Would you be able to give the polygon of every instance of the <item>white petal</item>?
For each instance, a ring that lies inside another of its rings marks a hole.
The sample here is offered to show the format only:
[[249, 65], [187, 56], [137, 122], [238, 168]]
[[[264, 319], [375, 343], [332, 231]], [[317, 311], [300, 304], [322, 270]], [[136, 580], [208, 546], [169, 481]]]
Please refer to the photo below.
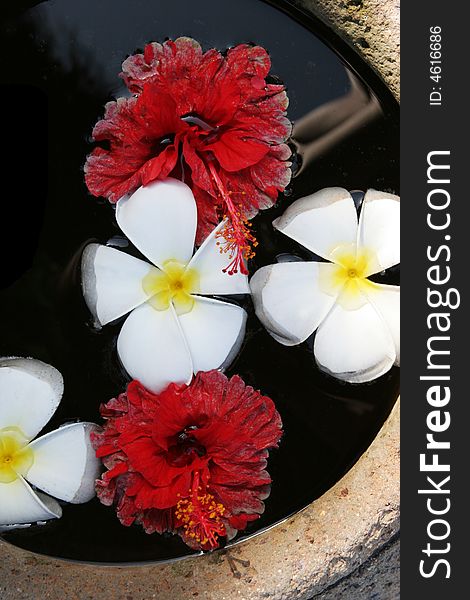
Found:
[[345, 310], [339, 303], [335, 305], [318, 329], [314, 345], [314, 352], [317, 363], [321, 369], [342, 380], [353, 383], [362, 383], [376, 378], [387, 372], [393, 366], [396, 357], [393, 340], [383, 321], [369, 301], [356, 310]]
[[273, 222], [274, 227], [321, 257], [332, 260], [332, 253], [338, 246], [356, 244], [358, 223], [356, 209], [352, 198], [348, 191], [342, 188], [335, 187], [333, 188], [326, 188], [296, 201], [288, 208], [282, 216]]
[[198, 293], [212, 295], [237, 294], [245, 294], [250, 293], [247, 276], [239, 272], [232, 275], [223, 272], [230, 262], [229, 254], [220, 251], [220, 247], [216, 242], [223, 244], [223, 238], [217, 237], [218, 233], [224, 228], [226, 221], [222, 221], [211, 233], [205, 240], [192, 259], [189, 266], [197, 270], [199, 277], [199, 286]]
[[122, 230], [137, 248], [155, 265], [161, 267], [165, 261], [172, 259], [187, 264], [193, 253], [197, 219], [197, 213], [196, 204], [190, 188], [180, 181], [170, 178], [165, 180], [154, 182], [137, 190], [134, 194], [118, 201], [116, 212], [116, 219]]
[[365, 275], [367, 276], [388, 268], [400, 262], [400, 200], [398, 196], [370, 189], [366, 192], [361, 211], [358, 235], [358, 246], [374, 251], [379, 264]]
[[227, 368], [237, 355], [244, 338], [247, 314], [241, 307], [214, 299], [195, 297], [196, 301], [192, 310], [178, 317], [191, 353], [194, 373], [222, 368]]
[[87, 502], [95, 495], [95, 482], [100, 473], [100, 462], [96, 457], [90, 439], [90, 433], [97, 427], [91, 423], [74, 423], [60, 428], [45, 435], [32, 442], [29, 446], [34, 451], [34, 461], [26, 476], [28, 481], [48, 494], [65, 501], [77, 504]]
[[62, 513], [61, 507], [55, 500], [44, 495], [34, 492], [28, 484], [21, 478], [19, 478], [10, 483], [0, 483], [0, 525], [13, 525], [29, 523], [33, 523], [61, 517]]
[[193, 369], [189, 350], [172, 306], [166, 310], [158, 311], [149, 304], [145, 303], [133, 311], [126, 320], [119, 335], [117, 347], [119, 356], [124, 367], [131, 377], [140, 381], [145, 387], [154, 392], [158, 392], [165, 388], [170, 382], [181, 383], [189, 383], [192, 377]]
[[61, 374], [52, 366], [35, 359], [11, 357], [13, 358], [0, 358], [0, 429], [7, 427], [18, 427], [28, 439], [32, 439], [47, 424], [59, 405], [63, 392], [63, 379]]
[[336, 296], [325, 293], [321, 288], [320, 280], [320, 272], [336, 269], [335, 265], [325, 263], [309, 262], [286, 262], [264, 267], [258, 270], [252, 278], [250, 283], [256, 314], [268, 331], [276, 340], [285, 345], [298, 345], [311, 335], [323, 320], [335, 302]]
[[150, 264], [110, 247], [97, 244], [90, 244], [85, 248], [82, 258], [82, 287], [85, 300], [91, 312], [100, 325], [104, 325], [126, 314], [147, 300], [147, 296], [142, 286], [142, 280], [149, 272], [153, 268]]
[[374, 287], [367, 286], [366, 293], [370, 301], [382, 317], [391, 334], [395, 344], [396, 358], [395, 364], [399, 366], [400, 360], [400, 287], [391, 285], [375, 284]]

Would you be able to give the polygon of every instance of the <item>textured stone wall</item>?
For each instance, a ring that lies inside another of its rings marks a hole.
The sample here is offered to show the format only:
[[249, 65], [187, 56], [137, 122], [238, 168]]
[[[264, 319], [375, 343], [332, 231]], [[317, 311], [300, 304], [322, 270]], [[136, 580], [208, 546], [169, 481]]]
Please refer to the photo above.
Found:
[[357, 48], [376, 71], [380, 74], [398, 99], [400, 78], [399, 69], [400, 53], [399, 0], [297, 0], [297, 4], [310, 10], [335, 29], [347, 41]]
[[400, 572], [399, 568], [400, 562], [400, 543], [398, 539], [394, 539], [378, 553], [374, 555], [355, 572], [348, 577], [335, 584], [319, 595], [314, 596], [311, 600], [400, 600]]

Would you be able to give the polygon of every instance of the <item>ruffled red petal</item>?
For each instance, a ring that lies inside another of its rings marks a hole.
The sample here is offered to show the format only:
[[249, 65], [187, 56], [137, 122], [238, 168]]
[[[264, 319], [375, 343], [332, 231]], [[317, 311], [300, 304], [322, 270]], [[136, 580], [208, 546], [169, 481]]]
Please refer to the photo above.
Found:
[[189, 386], [171, 384], [161, 394], [153, 394], [135, 381], [130, 383], [126, 392], [100, 408], [106, 423], [102, 431], [93, 434], [92, 440], [97, 456], [102, 457], [107, 470], [97, 483], [97, 494], [103, 504], [116, 506], [118, 517], [125, 526], [139, 522], [147, 532], [175, 531], [192, 547], [211, 549], [218, 545], [217, 539], [245, 526], [263, 512], [265, 499], [269, 493], [271, 479], [266, 470], [268, 450], [278, 445], [282, 432], [281, 419], [272, 401], [244, 383], [237, 375], [229, 380], [219, 371], [198, 374]]
[[196, 202], [198, 213], [198, 224], [196, 236], [196, 243], [199, 247], [204, 240], [218, 224], [223, 214], [214, 200], [214, 198], [204, 190], [195, 185], [192, 189]]
[[[197, 239], [199, 244], [223, 215], [233, 220], [253, 217], [259, 209], [271, 206], [290, 181], [290, 151], [285, 142], [291, 134], [291, 124], [286, 115], [288, 101], [284, 86], [266, 83], [271, 66], [268, 53], [261, 47], [242, 44], [229, 50], [226, 56], [214, 49], [204, 53], [199, 43], [190, 38], [179, 38], [174, 41], [148, 44], [143, 53], [130, 56], [123, 64], [122, 76], [130, 91], [138, 96], [108, 104], [104, 119], [96, 125], [92, 135], [97, 142], [107, 141], [109, 148], [96, 148], [88, 158], [85, 168], [87, 186], [93, 195], [106, 197], [113, 202], [156, 179], [180, 175], [180, 154], [189, 173], [199, 212]], [[227, 192], [235, 195], [235, 202], [241, 211], [239, 217], [227, 210]], [[227, 190], [218, 189], [210, 170], [215, 169], [219, 180], [227, 184]], [[249, 244], [249, 238], [238, 240], [244, 227], [240, 227], [234, 243]]]
[[160, 102], [157, 109], [146, 102], [146, 96], [142, 95], [138, 98], [120, 99], [116, 102], [108, 103], [104, 119], [98, 122], [93, 131], [93, 137], [97, 142], [105, 141], [109, 143], [110, 149], [96, 148], [87, 159], [85, 166], [85, 180], [89, 190], [94, 196], [106, 196], [111, 202], [115, 202], [125, 195], [133, 192], [139, 187], [159, 178], [166, 178], [175, 167], [178, 157], [178, 150], [174, 143], [164, 147], [156, 154], [155, 149], [160, 139], [164, 138], [167, 131], [174, 131], [176, 127], [180, 127], [180, 122], [175, 120], [173, 100], [163, 95], [164, 102]]
[[232, 129], [221, 134], [216, 142], [206, 146], [204, 150], [213, 152], [221, 167], [228, 172], [238, 171], [257, 164], [269, 151], [268, 145], [256, 139], [250, 137], [247, 131]]
[[[192, 143], [190, 137], [186, 137], [183, 141], [183, 152], [184, 158], [190, 169], [191, 178], [190, 183], [193, 189], [193, 194], [195, 188], [200, 188], [209, 194], [204, 203], [208, 203], [208, 208], [216, 210], [216, 202], [213, 201], [217, 196], [217, 191], [212, 178], [207, 164], [199, 152], [199, 149]], [[198, 209], [198, 217], [200, 216]]]

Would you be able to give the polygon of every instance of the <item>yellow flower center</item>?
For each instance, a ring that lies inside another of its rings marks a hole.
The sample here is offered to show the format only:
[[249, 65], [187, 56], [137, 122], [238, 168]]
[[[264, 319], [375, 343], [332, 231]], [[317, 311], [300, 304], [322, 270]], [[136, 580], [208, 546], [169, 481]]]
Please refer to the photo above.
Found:
[[162, 266], [162, 270], [154, 268], [146, 275], [142, 281], [142, 286], [149, 299], [149, 303], [157, 310], [167, 310], [172, 302], [177, 314], [183, 314], [191, 311], [195, 302], [192, 294], [197, 292], [199, 288], [199, 274], [195, 269], [189, 268], [184, 264], [172, 259], [165, 262]]
[[365, 248], [357, 249], [355, 245], [344, 245], [336, 248], [331, 255], [334, 265], [320, 266], [320, 284], [322, 291], [331, 295], [338, 295], [338, 303], [347, 310], [354, 310], [364, 305], [367, 300], [365, 292], [376, 285], [367, 278], [370, 274], [379, 271], [377, 258], [374, 252]]
[[16, 480], [20, 476], [26, 475], [34, 461], [34, 453], [28, 445], [28, 441], [19, 428], [14, 427], [6, 428], [0, 429], [0, 483], [10, 483]]

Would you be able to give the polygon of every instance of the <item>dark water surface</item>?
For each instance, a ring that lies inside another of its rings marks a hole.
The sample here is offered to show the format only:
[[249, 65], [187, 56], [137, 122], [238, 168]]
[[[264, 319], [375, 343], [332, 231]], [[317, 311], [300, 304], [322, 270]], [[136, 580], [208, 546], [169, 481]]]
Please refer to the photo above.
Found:
[[[342, 59], [316, 36], [325, 32], [320, 25], [305, 18], [300, 25], [292, 8], [291, 16], [260, 0], [239, 0], [229, 3], [216, 0], [57, 0], [39, 3], [24, 14], [11, 17], [2, 31], [2, 53], [14, 49], [1, 71], [4, 83], [28, 84], [46, 93], [49, 110], [49, 178], [43, 225], [32, 268], [15, 274], [16, 282], [5, 281], [0, 297], [0, 356], [33, 356], [57, 367], [65, 378], [65, 395], [59, 409], [45, 431], [76, 419], [100, 422], [98, 406], [124, 389], [127, 380], [118, 363], [114, 344], [122, 323], [107, 326], [99, 333], [93, 330], [80, 292], [78, 264], [82, 247], [92, 239], [104, 242], [119, 233], [111, 206], [88, 195], [83, 179], [83, 162], [91, 148], [89, 138], [93, 124], [102, 115], [105, 102], [125, 92], [118, 76], [122, 60], [149, 41], [188, 35], [200, 41], [205, 49], [226, 47], [243, 42], [254, 42], [267, 48], [272, 58], [272, 70], [287, 86], [290, 103], [288, 117], [295, 122], [294, 136], [299, 155], [292, 187], [276, 208], [264, 212], [253, 221], [260, 246], [250, 270], [274, 262], [277, 255], [288, 252], [308, 259], [308, 252], [272, 229], [271, 222], [296, 198], [327, 186], [341, 186], [351, 190], [379, 189], [398, 194], [398, 108], [386, 89], [346, 46], [327, 34], [326, 42], [342, 53]], [[245, 345], [227, 375], [235, 373], [273, 399], [284, 421], [285, 433], [279, 449], [272, 452], [268, 466], [274, 482], [264, 515], [237, 538], [243, 538], [269, 526], [307, 505], [334, 484], [355, 462], [375, 436], [390, 411], [399, 391], [397, 368], [370, 384], [356, 386], [340, 383], [317, 370], [308, 342], [292, 349], [278, 344], [264, 331], [248, 305], [250, 314]], [[166, 561], [192, 553], [176, 536], [147, 535], [138, 527], [121, 527], [112, 509], [104, 507], [96, 499], [83, 506], [64, 505], [64, 517], [43, 526], [2, 534], [5, 540], [31, 551], [78, 560], [105, 562]], [[352, 64], [366, 83], [359, 84], [346, 64]], [[41, 219], [26, 209], [21, 219]], [[385, 281], [397, 284], [397, 272], [390, 273]]]

